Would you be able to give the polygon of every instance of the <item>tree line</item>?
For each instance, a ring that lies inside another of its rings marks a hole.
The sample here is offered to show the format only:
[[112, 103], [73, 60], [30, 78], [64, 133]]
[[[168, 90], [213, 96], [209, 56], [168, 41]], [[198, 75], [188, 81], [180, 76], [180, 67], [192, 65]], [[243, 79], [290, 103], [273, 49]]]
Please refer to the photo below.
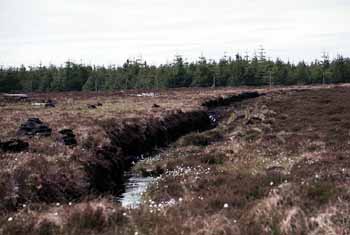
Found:
[[326, 58], [308, 63], [302, 61], [296, 64], [285, 62], [280, 59], [273, 61], [262, 56], [244, 57], [238, 54], [231, 57], [225, 56], [218, 61], [211, 60], [201, 57], [195, 62], [188, 63], [180, 56], [176, 56], [173, 62], [156, 66], [147, 64], [147, 62], [137, 60], [135, 61], [128, 60], [121, 66], [94, 66], [75, 63], [68, 61], [63, 65], [59, 66], [52, 65], [48, 66], [34, 66], [27, 67], [23, 66], [17, 67], [0, 68], [0, 92], [12, 92], [16, 91], [29, 92], [72, 91], [102, 91], [147, 88], [154, 88], [158, 89], [165, 88], [190, 87], [229, 86], [245, 86], [284, 85], [334, 83], [345, 83], [350, 82], [350, 58], [346, 58], [340, 55], [331, 60]]

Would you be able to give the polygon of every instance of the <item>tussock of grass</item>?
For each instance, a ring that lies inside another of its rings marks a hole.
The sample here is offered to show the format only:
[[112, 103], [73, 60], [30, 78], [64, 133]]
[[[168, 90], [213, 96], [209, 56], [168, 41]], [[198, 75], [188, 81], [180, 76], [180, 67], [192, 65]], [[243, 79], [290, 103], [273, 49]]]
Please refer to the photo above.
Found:
[[181, 138], [177, 141], [177, 145], [182, 146], [194, 145], [197, 146], [206, 146], [215, 142], [223, 139], [223, 137], [219, 130], [217, 129], [207, 131], [198, 133], [193, 133], [185, 136]]
[[337, 190], [335, 185], [331, 182], [317, 182], [310, 185], [306, 188], [306, 196], [309, 200], [315, 202], [317, 206], [318, 205], [322, 205], [328, 202], [337, 195]]

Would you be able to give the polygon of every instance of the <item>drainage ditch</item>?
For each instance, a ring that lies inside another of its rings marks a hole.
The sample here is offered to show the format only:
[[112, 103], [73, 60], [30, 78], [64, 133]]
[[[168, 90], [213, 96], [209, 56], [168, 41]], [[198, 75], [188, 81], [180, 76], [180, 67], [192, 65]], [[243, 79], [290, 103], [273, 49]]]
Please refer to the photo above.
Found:
[[[136, 207], [141, 203], [142, 195], [147, 189], [148, 185], [156, 180], [150, 176], [145, 177], [133, 173], [130, 170], [135, 163], [143, 159], [143, 154], [149, 153], [156, 148], [165, 147], [170, 143], [182, 136], [195, 131], [201, 132], [213, 128], [217, 126], [218, 119], [213, 109], [218, 107], [227, 105], [245, 100], [259, 97], [261, 94], [254, 92], [245, 92], [240, 94], [224, 97], [220, 97], [205, 101], [201, 105], [207, 107], [207, 111], [196, 111], [184, 113], [180, 111], [171, 113], [163, 118], [150, 120], [146, 122], [134, 122], [124, 123], [123, 127], [109, 126], [107, 131], [112, 141], [113, 149], [117, 152], [113, 153], [108, 150], [105, 154], [123, 156], [123, 161], [122, 168], [118, 172], [124, 175], [114, 175], [113, 171], [99, 171], [95, 173], [106, 175], [111, 174], [108, 178], [116, 180], [118, 188], [116, 200], [121, 203], [123, 207]], [[100, 180], [98, 187], [103, 190], [106, 186]], [[101, 175], [94, 175], [100, 178]], [[118, 182], [122, 178], [123, 180]]]

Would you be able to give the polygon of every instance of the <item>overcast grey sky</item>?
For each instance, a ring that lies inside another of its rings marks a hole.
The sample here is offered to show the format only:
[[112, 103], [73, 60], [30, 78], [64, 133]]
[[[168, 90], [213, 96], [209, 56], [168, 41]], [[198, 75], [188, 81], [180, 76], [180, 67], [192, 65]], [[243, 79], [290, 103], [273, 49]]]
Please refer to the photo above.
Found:
[[350, 0], [216, 0], [59, 0], [0, 0], [0, 65], [30, 65], [42, 63], [60, 64], [69, 59], [78, 62], [97, 64], [122, 64], [126, 59], [141, 56], [149, 62], [155, 64], [165, 63], [172, 60], [176, 53], [191, 61], [195, 60], [202, 54], [208, 58], [219, 59], [226, 51], [228, 55], [239, 52], [243, 54], [247, 51], [251, 54], [262, 44], [265, 48], [269, 57], [287, 59], [295, 62], [302, 59], [309, 61], [319, 57], [323, 51], [329, 52], [330, 56], [335, 56], [339, 53], [350, 57]]

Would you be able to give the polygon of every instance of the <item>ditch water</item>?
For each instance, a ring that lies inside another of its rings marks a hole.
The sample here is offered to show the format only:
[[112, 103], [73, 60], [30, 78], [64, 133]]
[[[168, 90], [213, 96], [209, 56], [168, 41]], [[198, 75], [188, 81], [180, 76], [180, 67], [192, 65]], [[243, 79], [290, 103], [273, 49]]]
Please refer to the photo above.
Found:
[[117, 201], [121, 203], [122, 207], [130, 208], [134, 208], [138, 207], [141, 203], [142, 201], [142, 197], [143, 193], [147, 190], [147, 188], [151, 183], [155, 181], [156, 178], [152, 177], [145, 177], [132, 173], [128, 172], [125, 176], [126, 177], [125, 186], [125, 191], [118, 198], [117, 196]]

